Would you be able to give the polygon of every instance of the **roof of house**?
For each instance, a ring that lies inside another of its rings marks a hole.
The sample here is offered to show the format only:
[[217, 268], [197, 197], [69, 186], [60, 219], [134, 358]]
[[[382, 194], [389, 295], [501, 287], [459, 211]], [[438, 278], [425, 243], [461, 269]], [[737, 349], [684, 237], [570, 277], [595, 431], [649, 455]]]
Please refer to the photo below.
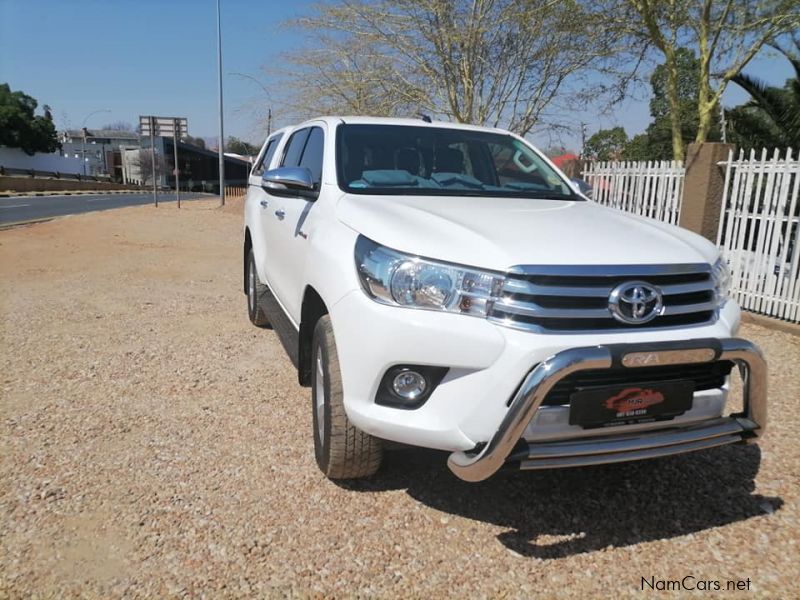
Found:
[[571, 153], [566, 153], [559, 156], [553, 157], [550, 159], [557, 167], [561, 168], [566, 162], [579, 160], [579, 156]]

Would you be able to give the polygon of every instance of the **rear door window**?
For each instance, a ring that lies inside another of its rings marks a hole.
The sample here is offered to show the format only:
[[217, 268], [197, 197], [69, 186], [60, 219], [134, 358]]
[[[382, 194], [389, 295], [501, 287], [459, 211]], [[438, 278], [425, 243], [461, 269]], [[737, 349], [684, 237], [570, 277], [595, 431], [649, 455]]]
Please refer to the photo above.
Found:
[[264, 154], [253, 170], [253, 174], [258, 175], [262, 175], [265, 170], [268, 170], [278, 145], [283, 134], [279, 134], [268, 140]]
[[311, 172], [316, 189], [318, 189], [321, 181], [323, 158], [324, 134], [321, 128], [317, 127], [312, 127], [300, 160], [299, 166], [308, 168]]
[[292, 134], [287, 143], [281, 166], [292, 167], [299, 166], [303, 151], [310, 132], [309, 127], [298, 131]]

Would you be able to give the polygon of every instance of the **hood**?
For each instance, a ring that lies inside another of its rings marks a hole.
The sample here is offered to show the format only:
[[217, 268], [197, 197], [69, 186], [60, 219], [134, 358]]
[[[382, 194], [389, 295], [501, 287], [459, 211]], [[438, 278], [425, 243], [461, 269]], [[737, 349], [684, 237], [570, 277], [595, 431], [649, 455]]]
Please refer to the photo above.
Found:
[[341, 222], [375, 242], [397, 250], [425, 257], [488, 269], [504, 271], [515, 265], [567, 265], [714, 263], [718, 253], [715, 246], [700, 236], [680, 228], [598, 205], [589, 201], [536, 200], [517, 198], [398, 196], [344, 194], [337, 204], [337, 215]]

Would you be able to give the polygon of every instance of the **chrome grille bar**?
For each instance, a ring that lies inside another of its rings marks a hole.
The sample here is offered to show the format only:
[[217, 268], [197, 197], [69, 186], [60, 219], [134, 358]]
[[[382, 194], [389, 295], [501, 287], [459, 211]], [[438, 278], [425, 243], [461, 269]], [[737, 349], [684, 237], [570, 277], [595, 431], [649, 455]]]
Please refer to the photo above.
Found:
[[609, 316], [609, 312], [607, 308], [597, 309], [574, 309], [546, 308], [532, 302], [525, 302], [503, 299], [494, 303], [493, 308], [494, 311], [501, 311], [507, 314], [546, 318], [605, 318]]
[[[540, 332], [595, 330], [629, 330], [633, 328], [652, 328], [707, 324], [717, 318], [717, 303], [711, 266], [703, 263], [668, 265], [553, 265], [512, 267], [489, 312], [489, 320], [509, 327]], [[608, 299], [613, 289], [624, 282], [641, 280], [657, 288], [662, 293], [663, 307], [659, 316], [645, 324], [637, 325], [624, 324], [614, 319], [608, 305]]]

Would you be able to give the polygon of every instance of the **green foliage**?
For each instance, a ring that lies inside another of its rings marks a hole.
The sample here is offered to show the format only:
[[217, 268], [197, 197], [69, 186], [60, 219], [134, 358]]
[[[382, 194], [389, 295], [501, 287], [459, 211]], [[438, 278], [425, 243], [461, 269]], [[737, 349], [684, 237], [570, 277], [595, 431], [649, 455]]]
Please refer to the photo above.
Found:
[[206, 148], [205, 139], [198, 137], [187, 136], [181, 140], [185, 143], [204, 149]]
[[56, 131], [48, 110], [44, 116], [34, 116], [38, 104], [36, 100], [20, 91], [11, 92], [9, 84], [0, 84], [0, 145], [21, 149], [27, 154], [32, 155], [38, 152], [50, 153], [59, 148]]
[[225, 146], [225, 151], [228, 152], [245, 156], [252, 156], [258, 154], [259, 149], [251, 144], [232, 136], [227, 139]]
[[[657, 66], [651, 76], [652, 96], [650, 103], [650, 112], [652, 119], [644, 133], [635, 136], [621, 145], [617, 156], [625, 160], [670, 160], [674, 158], [671, 122], [671, 114], [667, 94], [668, 76], [666, 66], [662, 64]], [[679, 49], [676, 53], [676, 61], [678, 69], [679, 94], [679, 107], [678, 111], [683, 147], [695, 140], [699, 125], [699, 118], [697, 112], [697, 100], [700, 78], [700, 70], [699, 61], [689, 49]], [[718, 141], [720, 137], [719, 118], [715, 114], [712, 118], [712, 126], [708, 136], [708, 141]], [[599, 132], [587, 142], [587, 152], [593, 139], [602, 133], [605, 139], [618, 129], [625, 133], [622, 127]], [[592, 151], [597, 153], [598, 160], [609, 160], [601, 157], [592, 145]], [[621, 139], [620, 134], [615, 133], [617, 140]]]
[[[693, 113], [697, 112], [696, 106], [699, 83], [699, 70], [700, 62], [691, 50], [684, 48], [679, 48], [674, 55], [677, 64], [678, 86], [678, 93], [680, 105], [680, 118], [682, 122], [692, 122]], [[666, 64], [659, 64], [654, 70], [650, 79], [653, 95], [650, 102], [650, 114], [655, 119], [669, 118], [670, 110], [667, 95], [668, 76]]]
[[653, 160], [649, 145], [649, 136], [645, 133], [637, 135], [630, 139], [630, 140], [623, 150], [621, 158], [623, 160], [634, 161], [640, 161]]
[[[651, 77], [651, 83], [653, 94], [650, 104], [650, 111], [653, 121], [646, 130], [649, 160], [673, 160], [673, 147], [669, 104], [667, 98], [668, 75], [666, 65], [660, 64], [655, 69]], [[697, 100], [700, 83], [700, 62], [691, 50], [681, 48], [676, 51], [678, 82], [679, 108], [678, 116], [684, 148], [696, 139], [699, 123]], [[720, 139], [719, 117], [715, 114], [712, 118], [712, 126], [708, 136], [708, 141], [716, 141]]]
[[619, 159], [624, 149], [628, 143], [628, 137], [624, 129], [618, 126], [611, 129], [604, 129], [597, 132], [589, 138], [584, 149], [584, 153], [587, 158], [591, 158], [602, 161], [606, 161]]
[[779, 48], [790, 62], [795, 72], [794, 78], [789, 78], [783, 88], [770, 86], [756, 78], [741, 74], [731, 80], [750, 94], [752, 100], [725, 112], [729, 125], [729, 137], [730, 141], [745, 149], [777, 148], [800, 147], [800, 43], [794, 41], [798, 51], [796, 56]]

